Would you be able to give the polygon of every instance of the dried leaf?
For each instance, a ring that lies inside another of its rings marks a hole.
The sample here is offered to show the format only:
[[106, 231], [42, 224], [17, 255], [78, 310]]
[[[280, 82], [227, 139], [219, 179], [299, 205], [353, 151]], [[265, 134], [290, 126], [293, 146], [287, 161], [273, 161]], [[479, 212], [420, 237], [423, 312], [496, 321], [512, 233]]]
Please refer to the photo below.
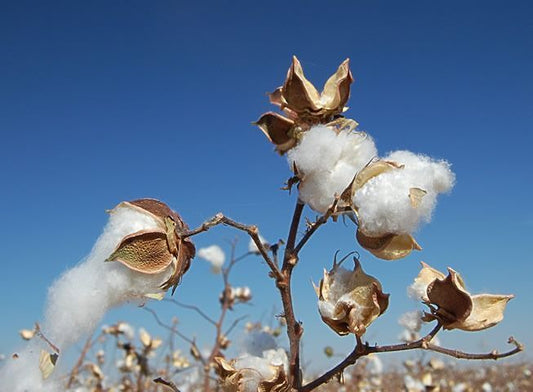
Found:
[[39, 361], [39, 368], [41, 372], [43, 379], [46, 379], [51, 375], [54, 370], [58, 357], [57, 353], [49, 353], [41, 349]]
[[445, 279], [446, 275], [439, 271], [431, 267], [427, 264], [421, 261], [422, 268], [417, 276], [414, 281], [413, 288], [421, 294], [421, 299], [425, 302], [429, 302], [429, 298], [427, 296], [427, 289], [430, 284], [437, 279]]
[[155, 229], [151, 230], [143, 230], [126, 236], [107, 260], [108, 261], [119, 261], [129, 268], [142, 273], [153, 274], [160, 272], [172, 264], [174, 256], [169, 250], [167, 242], [167, 233], [162, 230]]

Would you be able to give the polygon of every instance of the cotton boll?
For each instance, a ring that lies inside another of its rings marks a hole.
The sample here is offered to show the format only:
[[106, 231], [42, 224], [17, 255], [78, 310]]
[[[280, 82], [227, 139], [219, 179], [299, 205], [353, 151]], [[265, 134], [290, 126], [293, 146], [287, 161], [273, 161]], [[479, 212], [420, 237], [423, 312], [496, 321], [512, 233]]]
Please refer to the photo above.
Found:
[[[157, 224], [153, 218], [136, 210], [125, 207], [119, 207], [114, 210], [102, 234], [85, 260], [62, 275], [49, 288], [44, 321], [41, 328], [46, 337], [63, 352], [72, 344], [93, 331], [101, 319], [108, 310], [125, 302], [144, 300], [147, 294], [163, 293], [159, 286], [167, 280], [172, 273], [172, 266], [157, 274], [145, 274], [134, 271], [118, 262], [109, 262], [105, 261], [125, 236], [141, 230], [157, 228]], [[14, 392], [31, 390], [36, 392], [62, 390], [58, 383], [60, 374], [56, 371], [44, 382], [38, 367], [41, 341], [34, 339], [27, 347], [19, 352], [19, 360], [9, 362], [0, 372], [0, 386]], [[44, 350], [52, 350], [45, 345]], [[58, 365], [62, 358], [60, 353]]]
[[261, 381], [273, 379], [276, 374], [278, 368], [282, 367], [286, 375], [287, 374], [288, 366], [288, 359], [286, 353], [282, 348], [263, 351], [265, 352], [258, 356], [246, 354], [238, 358], [233, 365], [236, 370], [242, 370], [242, 378], [239, 384], [242, 391], [245, 392], [256, 392]]
[[201, 248], [198, 252], [198, 257], [202, 258], [211, 264], [213, 273], [219, 273], [225, 261], [225, 254], [221, 248], [217, 245], [212, 245], [205, 248]]
[[[454, 182], [454, 175], [451, 171], [448, 163], [444, 161], [435, 161], [426, 156], [413, 154], [407, 151], [396, 151], [383, 159], [393, 161], [405, 166], [383, 173], [369, 180], [354, 196], [354, 203], [357, 207], [362, 230], [369, 235], [382, 235], [388, 233], [413, 233], [420, 224], [429, 222], [436, 203], [437, 194], [451, 190]], [[413, 206], [409, 194], [414, 187], [426, 192], [417, 206]]]

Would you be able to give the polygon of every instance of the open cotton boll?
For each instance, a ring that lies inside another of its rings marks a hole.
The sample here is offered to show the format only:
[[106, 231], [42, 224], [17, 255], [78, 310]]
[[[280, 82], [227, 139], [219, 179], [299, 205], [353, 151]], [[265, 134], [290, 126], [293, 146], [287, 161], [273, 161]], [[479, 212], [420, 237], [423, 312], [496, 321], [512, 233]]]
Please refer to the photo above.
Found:
[[[420, 224], [429, 222], [436, 203], [436, 199], [439, 193], [446, 192], [453, 187], [455, 176], [446, 161], [436, 161], [424, 155], [419, 155], [406, 151], [397, 151], [382, 159], [392, 161], [404, 165], [404, 167], [383, 173], [369, 180], [361, 189], [356, 192], [353, 200], [358, 209], [361, 228], [366, 234], [379, 236], [388, 233], [412, 233]], [[412, 188], [419, 188], [426, 192], [417, 206], [413, 206], [409, 196]]]
[[[49, 289], [45, 312], [45, 321], [40, 328], [46, 337], [63, 352], [72, 344], [92, 332], [108, 310], [125, 302], [143, 300], [147, 294], [163, 293], [159, 286], [167, 280], [172, 273], [172, 265], [158, 274], [145, 274], [134, 271], [119, 262], [109, 262], [105, 261], [126, 235], [142, 230], [156, 228], [157, 224], [153, 218], [133, 209], [125, 207], [118, 207], [112, 213], [102, 235], [98, 239], [88, 257], [78, 265], [67, 271], [54, 282]], [[49, 347], [43, 346], [39, 339], [34, 339], [26, 348], [18, 352], [19, 360], [8, 362], [0, 372], [0, 385], [7, 390], [14, 392], [23, 391], [41, 392], [62, 390], [58, 383], [60, 374], [56, 371], [44, 382], [39, 369], [40, 345], [47, 351], [51, 351]]]
[[313, 127], [305, 133], [300, 143], [288, 152], [288, 161], [291, 168], [296, 165], [301, 182], [299, 186], [299, 198], [317, 212], [324, 213], [333, 202], [336, 194], [340, 195], [348, 186], [357, 172], [359, 171], [375, 157], [377, 152], [374, 142], [370, 136], [361, 132], [336, 131], [323, 125]]
[[213, 274], [214, 273], [219, 273], [225, 261], [225, 254], [221, 248], [217, 245], [211, 245], [211, 246], [199, 249], [198, 253], [198, 257], [202, 258], [211, 264]]
[[262, 356], [257, 356], [246, 354], [238, 358], [233, 365], [236, 370], [242, 370], [242, 378], [239, 384], [241, 392], [258, 392], [259, 382], [266, 380], [270, 380], [274, 378], [277, 372], [279, 367], [282, 367], [285, 374], [287, 374], [288, 368], [288, 359], [285, 350], [279, 348], [277, 349], [267, 350], [262, 353]]

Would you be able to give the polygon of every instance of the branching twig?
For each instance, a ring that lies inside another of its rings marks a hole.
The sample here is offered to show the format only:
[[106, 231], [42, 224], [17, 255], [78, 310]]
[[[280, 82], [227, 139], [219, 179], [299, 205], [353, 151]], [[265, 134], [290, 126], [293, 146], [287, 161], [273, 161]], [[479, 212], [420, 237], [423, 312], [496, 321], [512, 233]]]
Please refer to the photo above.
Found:
[[429, 343], [441, 329], [442, 325], [437, 323], [433, 330], [423, 337], [415, 341], [401, 344], [382, 346], [370, 346], [361, 342], [360, 338], [354, 349], [346, 358], [333, 368], [322, 375], [313, 381], [303, 386], [298, 392], [308, 392], [327, 382], [339, 373], [343, 372], [345, 368], [356, 363], [359, 358], [373, 353], [392, 352], [420, 349], [437, 352], [460, 359], [474, 359], [478, 360], [489, 359], [498, 359], [513, 355], [523, 350], [523, 346], [511, 337], [508, 342], [515, 345], [514, 349], [501, 354], [495, 351], [487, 354], [471, 354], [456, 350], [448, 349]]
[[66, 387], [68, 389], [71, 387], [83, 363], [88, 352], [92, 345], [92, 336], [89, 336], [84, 345], [81, 352], [79, 357], [75, 365], [72, 369], [70, 373]]
[[176, 304], [176, 305], [184, 308], [193, 310], [197, 313], [207, 321], [213, 325], [216, 325], [216, 321], [214, 320], [202, 311], [199, 307], [182, 303], [174, 299], [170, 298], [166, 298], [162, 300], [168, 302], [170, 302]]
[[204, 232], [215, 226], [222, 224], [233, 227], [239, 230], [246, 232], [254, 242], [258, 249], [258, 250], [265, 261], [270, 268], [274, 278], [277, 280], [282, 280], [283, 276], [278, 266], [270, 257], [267, 253], [262, 244], [259, 236], [257, 227], [253, 225], [246, 225], [235, 221], [225, 216], [221, 213], [218, 213], [212, 218], [203, 223], [202, 225], [195, 229], [180, 233], [180, 238], [187, 238]]

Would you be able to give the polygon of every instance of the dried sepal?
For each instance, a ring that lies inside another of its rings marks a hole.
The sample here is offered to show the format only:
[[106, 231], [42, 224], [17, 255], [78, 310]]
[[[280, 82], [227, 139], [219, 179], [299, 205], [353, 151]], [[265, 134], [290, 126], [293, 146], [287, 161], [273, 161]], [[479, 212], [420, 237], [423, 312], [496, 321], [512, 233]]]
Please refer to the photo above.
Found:
[[293, 390], [290, 385], [286, 374], [282, 365], [278, 366], [273, 366], [275, 369], [275, 373], [272, 378], [260, 381], [257, 390], [259, 392], [289, 392]]
[[414, 187], [409, 189], [409, 197], [411, 205], [414, 208], [418, 208], [421, 203], [423, 198], [427, 193], [428, 192], [420, 188], [418, 188]]
[[148, 274], [153, 274], [158, 273], [170, 266], [176, 257], [170, 251], [168, 245], [166, 232], [162, 230], [144, 230], [129, 235], [124, 238], [112, 254], [108, 257], [107, 261], [117, 261], [122, 263], [132, 270]]
[[294, 125], [295, 127], [294, 121], [273, 112], [268, 112], [264, 114], [253, 124], [258, 126], [268, 139], [276, 146], [276, 150], [281, 154], [283, 154], [293, 147], [294, 147], [297, 141], [293, 136]]
[[[349, 66], [349, 59], [345, 60], [338, 68], [336, 72], [327, 80], [321, 94], [305, 76], [301, 64], [297, 58], [293, 56], [292, 62], [283, 85], [268, 95], [270, 102], [280, 108], [287, 117], [272, 112], [264, 113], [256, 123], [271, 142], [276, 145], [277, 151], [282, 155], [296, 145], [301, 134], [317, 124], [334, 124], [346, 109], [346, 104], [350, 95], [350, 85], [354, 81]], [[358, 125], [353, 119], [349, 124], [354, 128]]]
[[515, 296], [513, 295], [502, 295], [480, 294], [478, 295], [471, 296], [472, 302], [472, 309], [470, 314], [464, 321], [453, 323], [447, 326], [447, 329], [451, 329], [455, 328], [467, 331], [477, 331], [492, 327], [504, 319], [504, 311], [508, 302]]
[[336, 72], [326, 81], [320, 98], [320, 102], [323, 108], [323, 109], [332, 111], [336, 114], [343, 112], [350, 95], [350, 85], [354, 80], [349, 67], [349, 59], [346, 59], [338, 68]]
[[236, 360], [228, 361], [222, 357], [214, 357], [215, 367], [215, 372], [219, 377], [221, 389], [226, 392], [243, 392], [248, 390], [247, 384], [252, 383], [256, 383], [258, 392], [289, 392], [291, 389], [283, 365], [268, 365], [273, 374], [270, 378], [262, 379], [263, 375], [256, 369], [249, 368], [235, 369]]
[[308, 81], [304, 74], [301, 64], [295, 55], [293, 56], [291, 65], [288, 71], [287, 76], [281, 91], [282, 105], [287, 107], [299, 114], [317, 112], [320, 108], [320, 94], [311, 82]]
[[155, 199], [138, 199], [138, 200], [122, 202], [109, 213], [113, 213], [119, 208], [130, 208], [149, 216], [157, 223], [155, 228], [148, 230], [144, 230], [125, 236], [106, 261], [119, 261], [129, 268], [138, 272], [151, 274], [160, 272], [173, 265], [173, 272], [169, 279], [161, 285], [162, 290], [167, 290], [171, 287], [176, 288], [182, 276], [188, 269], [191, 261], [195, 254], [195, 247], [189, 238], [181, 239], [180, 234], [186, 231], [188, 227], [179, 215], [164, 203]]
[[423, 262], [421, 262], [422, 267], [416, 278], [415, 276], [414, 283], [410, 286], [410, 290], [415, 297], [419, 297], [423, 302], [429, 302], [429, 299], [427, 295], [427, 289], [430, 284], [437, 279], [445, 279], [446, 275]]
[[423, 319], [425, 321], [439, 320], [445, 329], [459, 329], [467, 331], [478, 331], [494, 326], [502, 320], [504, 311], [508, 301], [514, 297], [513, 295], [499, 295], [487, 294], [471, 295], [466, 289], [462, 276], [449, 267], [447, 276], [422, 262], [422, 269], [416, 278], [414, 283], [411, 287], [430, 308], [430, 313], [426, 313]]
[[58, 358], [58, 354], [54, 353], [49, 353], [45, 350], [41, 350], [39, 360], [39, 367], [43, 380], [46, 379], [51, 375], [55, 368], [56, 363]]
[[441, 320], [444, 325], [449, 325], [458, 322], [463, 322], [470, 314], [472, 310], [472, 300], [465, 288], [458, 273], [452, 269], [448, 267], [449, 275], [444, 279], [436, 279], [428, 285], [427, 291], [427, 295], [430, 303], [438, 306], [433, 315]]
[[349, 271], [337, 264], [329, 271], [324, 271], [324, 276], [315, 290], [319, 299], [319, 311], [324, 322], [340, 335], [352, 333], [362, 337], [369, 325], [387, 309], [389, 295], [383, 293], [380, 282], [375, 278], [364, 273], [359, 262], [354, 258], [355, 266], [353, 271]]
[[372, 253], [376, 257], [386, 260], [396, 260], [407, 256], [414, 250], [421, 250], [421, 247], [411, 234], [398, 234], [390, 233], [377, 237], [371, 236], [366, 234], [360, 229], [358, 229], [356, 235], [357, 240], [361, 246]]

